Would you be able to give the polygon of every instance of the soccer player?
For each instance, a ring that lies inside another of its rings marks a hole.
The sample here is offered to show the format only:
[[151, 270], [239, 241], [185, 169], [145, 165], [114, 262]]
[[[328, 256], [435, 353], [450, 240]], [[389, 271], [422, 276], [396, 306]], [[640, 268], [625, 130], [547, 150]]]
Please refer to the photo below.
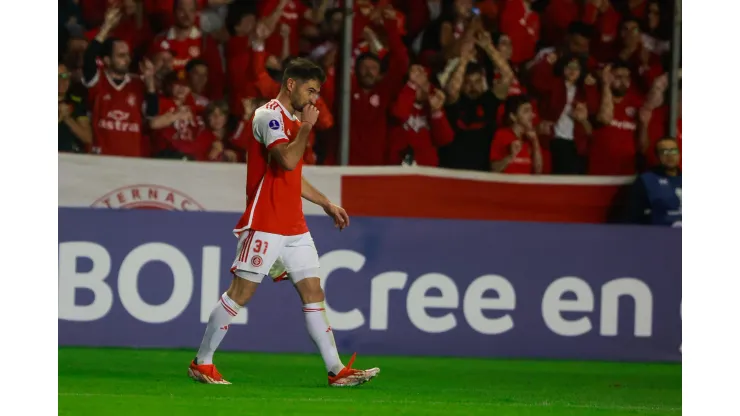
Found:
[[310, 133], [318, 118], [319, 113], [315, 106], [325, 75], [321, 68], [306, 59], [294, 59], [284, 70], [281, 89], [277, 97], [255, 111], [252, 124], [253, 138], [247, 145], [247, 208], [233, 231], [238, 238], [236, 258], [231, 269], [234, 277], [228, 291], [222, 295], [211, 314], [200, 348], [188, 371], [190, 377], [205, 384], [229, 384], [220, 374], [213, 363], [213, 354], [226, 334], [232, 320], [253, 295], [259, 284], [277, 260], [285, 267], [301, 299], [308, 332], [319, 350], [324, 361], [330, 386], [354, 386], [367, 382], [379, 373], [380, 369], [358, 370], [352, 368], [354, 354], [346, 367], [340, 360], [324, 306], [324, 295], [318, 275], [319, 263], [317, 251], [302, 212], [302, 197], [322, 207], [340, 230], [349, 225], [349, 218], [344, 209], [332, 203], [302, 177], [302, 161]]

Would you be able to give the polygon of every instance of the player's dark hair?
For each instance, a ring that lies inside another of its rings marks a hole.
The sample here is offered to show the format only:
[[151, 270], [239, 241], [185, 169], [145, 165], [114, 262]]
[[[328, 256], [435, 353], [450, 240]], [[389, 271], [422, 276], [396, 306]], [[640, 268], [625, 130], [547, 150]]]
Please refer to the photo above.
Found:
[[186, 72], [189, 73], [198, 66], [204, 66], [208, 67], [207, 63], [202, 59], [198, 58], [194, 58], [196, 59], [192, 59], [186, 64], [185, 69]]
[[311, 80], [316, 80], [323, 84], [326, 80], [326, 76], [322, 68], [310, 60], [303, 58], [295, 58], [289, 62], [283, 73], [282, 84], [286, 85], [288, 79], [292, 79], [304, 82]]
[[528, 96], [523, 94], [519, 94], [508, 97], [505, 103], [504, 110], [505, 108], [504, 117], [504, 121], [507, 125], [511, 125], [511, 121], [510, 114], [516, 114], [520, 108], [522, 106], [531, 102], [531, 100]]

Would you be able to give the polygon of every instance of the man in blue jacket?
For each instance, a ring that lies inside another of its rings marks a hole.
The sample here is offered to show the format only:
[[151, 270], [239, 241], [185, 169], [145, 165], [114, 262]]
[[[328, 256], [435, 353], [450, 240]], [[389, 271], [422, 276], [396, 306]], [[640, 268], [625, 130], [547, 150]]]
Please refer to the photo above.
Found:
[[632, 197], [630, 202], [629, 219], [632, 223], [669, 226], [676, 226], [680, 227], [682, 218], [682, 174], [679, 166], [680, 154], [676, 140], [670, 137], [659, 140], [656, 144], [656, 152], [661, 164], [659, 167], [639, 175], [634, 184]]

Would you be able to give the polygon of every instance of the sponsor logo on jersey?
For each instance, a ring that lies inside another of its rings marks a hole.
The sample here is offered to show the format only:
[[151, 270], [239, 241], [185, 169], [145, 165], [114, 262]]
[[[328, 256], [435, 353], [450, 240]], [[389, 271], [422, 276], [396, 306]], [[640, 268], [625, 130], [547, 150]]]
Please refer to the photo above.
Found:
[[141, 127], [139, 122], [132, 122], [126, 121], [130, 118], [131, 114], [128, 112], [117, 110], [112, 110], [107, 113], [105, 117], [101, 117], [97, 122], [97, 126], [102, 129], [123, 132], [130, 132], [137, 133], [141, 131]]
[[143, 184], [122, 187], [111, 191], [96, 200], [91, 206], [95, 208], [132, 209], [152, 209], [176, 211], [204, 211], [205, 208], [189, 196], [177, 190], [164, 186]]

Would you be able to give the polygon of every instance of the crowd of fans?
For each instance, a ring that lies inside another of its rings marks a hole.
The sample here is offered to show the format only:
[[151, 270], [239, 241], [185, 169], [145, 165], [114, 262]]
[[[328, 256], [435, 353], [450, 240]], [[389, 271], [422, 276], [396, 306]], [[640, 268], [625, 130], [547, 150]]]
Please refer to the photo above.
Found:
[[[668, 69], [673, 11], [668, 0], [354, 0], [353, 41], [349, 165], [418, 165], [520, 174], [550, 174], [633, 175], [661, 164], [657, 143], [669, 134]], [[283, 69], [293, 57], [305, 56], [322, 65], [327, 75], [317, 106], [321, 114], [305, 154], [304, 164], [338, 164], [342, 30], [344, 15], [342, 0], [60, 0], [59, 119], [59, 151], [137, 157], [169, 158], [236, 163], [245, 161], [245, 141], [251, 138], [250, 119], [256, 108], [278, 95]], [[681, 148], [681, 120], [679, 111], [677, 137], [670, 138]]]

